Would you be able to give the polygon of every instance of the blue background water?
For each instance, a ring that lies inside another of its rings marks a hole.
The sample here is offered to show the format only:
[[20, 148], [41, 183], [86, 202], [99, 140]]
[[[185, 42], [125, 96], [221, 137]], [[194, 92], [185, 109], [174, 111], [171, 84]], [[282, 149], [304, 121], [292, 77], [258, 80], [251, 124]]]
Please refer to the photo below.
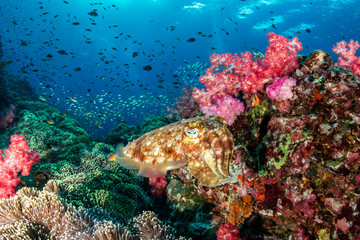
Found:
[[[255, 49], [264, 52], [268, 44], [266, 33], [273, 32], [289, 37], [298, 36], [304, 48], [301, 54], [306, 54], [313, 50], [320, 48], [331, 54], [335, 61], [336, 57], [330, 50], [340, 40], [360, 40], [360, 4], [355, 0], [294, 1], [290, 0], [247, 1], [220, 1], [216, 0], [199, 2], [166, 0], [132, 0], [110, 1], [53, 0], [35, 1], [31, 0], [7, 1], [2, 0], [0, 4], [0, 32], [4, 53], [3, 61], [14, 61], [5, 68], [15, 75], [27, 78], [34, 87], [42, 100], [80, 121], [88, 131], [97, 136], [103, 136], [121, 121], [131, 124], [137, 124], [150, 114], [165, 115], [165, 106], [170, 106], [181, 93], [181, 85], [197, 85], [197, 75], [204, 70], [212, 53], [238, 53]], [[148, 65], [152, 66], [152, 71], [146, 71], [142, 68]], [[65, 50], [67, 55], [59, 54], [59, 50]], [[98, 16], [88, 15], [95, 10]], [[186, 41], [191, 38], [195, 38], [194, 42]], [[138, 56], [132, 56], [136, 51]]]

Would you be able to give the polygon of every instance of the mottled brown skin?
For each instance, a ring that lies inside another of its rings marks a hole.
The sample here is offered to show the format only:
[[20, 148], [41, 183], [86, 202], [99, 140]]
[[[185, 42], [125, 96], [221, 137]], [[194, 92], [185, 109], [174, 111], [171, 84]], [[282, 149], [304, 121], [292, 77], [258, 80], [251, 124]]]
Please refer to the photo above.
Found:
[[234, 145], [232, 134], [226, 127], [226, 121], [219, 117], [198, 117], [180, 121], [160, 128], [148, 133], [136, 140], [128, 144], [123, 151], [126, 157], [118, 157], [119, 161], [125, 168], [140, 169], [139, 174], [148, 177], [157, 177], [165, 175], [167, 171], [179, 168], [189, 163], [189, 170], [203, 185], [210, 186], [214, 186], [222, 184], [229, 181], [229, 163], [232, 157]]
[[[216, 186], [229, 181], [229, 163], [231, 159], [234, 146], [233, 138], [230, 132], [226, 127], [226, 123], [221, 117], [212, 117], [199, 121], [197, 120], [191, 121], [185, 124], [184, 129], [185, 134], [183, 139], [182, 146], [183, 151], [189, 160], [189, 171], [202, 182], [205, 186]], [[186, 134], [186, 129], [198, 129], [199, 132], [197, 137], [192, 137]]]

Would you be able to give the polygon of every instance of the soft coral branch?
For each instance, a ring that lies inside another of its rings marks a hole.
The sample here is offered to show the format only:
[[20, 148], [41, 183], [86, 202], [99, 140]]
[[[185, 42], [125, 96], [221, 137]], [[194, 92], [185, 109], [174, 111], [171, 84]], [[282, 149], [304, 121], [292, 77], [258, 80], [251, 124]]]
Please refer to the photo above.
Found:
[[264, 84], [274, 77], [282, 77], [286, 76], [298, 68], [297, 52], [303, 49], [296, 36], [290, 40], [280, 35], [273, 33], [267, 34], [270, 43], [267, 49], [264, 57], [258, 58], [248, 51], [239, 55], [235, 54], [233, 55], [228, 53], [220, 55], [215, 53], [211, 55], [210, 60], [212, 65], [206, 70], [206, 74], [200, 77], [199, 82], [203, 83], [206, 89], [200, 89], [194, 88], [192, 97], [203, 106], [211, 106], [216, 99], [225, 97], [227, 95], [236, 96], [239, 92], [243, 93], [245, 99], [249, 99], [254, 94], [258, 91], [263, 90]]
[[0, 198], [8, 198], [15, 194], [15, 188], [20, 181], [20, 177], [17, 176], [20, 171], [23, 176], [29, 175], [30, 170], [32, 166], [40, 161], [38, 154], [36, 152], [30, 151], [24, 136], [14, 134], [16, 135], [11, 136], [11, 143], [8, 149], [5, 150], [5, 157], [2, 156], [3, 152], [4, 151], [0, 150]]
[[360, 78], [360, 57], [356, 57], [355, 54], [360, 45], [358, 41], [350, 40], [349, 44], [344, 41], [339, 42], [334, 46], [332, 50], [338, 55], [338, 63], [335, 64], [347, 70], [351, 70], [356, 75]]

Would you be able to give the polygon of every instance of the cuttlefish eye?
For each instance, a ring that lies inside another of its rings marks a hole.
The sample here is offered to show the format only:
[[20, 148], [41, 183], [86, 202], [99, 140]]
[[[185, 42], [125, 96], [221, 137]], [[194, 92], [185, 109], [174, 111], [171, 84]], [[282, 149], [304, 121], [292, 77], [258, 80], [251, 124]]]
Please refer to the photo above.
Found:
[[185, 128], [185, 132], [188, 136], [192, 138], [196, 138], [197, 137], [199, 132], [198, 133], [198, 129], [194, 128], [194, 129], [189, 128]]

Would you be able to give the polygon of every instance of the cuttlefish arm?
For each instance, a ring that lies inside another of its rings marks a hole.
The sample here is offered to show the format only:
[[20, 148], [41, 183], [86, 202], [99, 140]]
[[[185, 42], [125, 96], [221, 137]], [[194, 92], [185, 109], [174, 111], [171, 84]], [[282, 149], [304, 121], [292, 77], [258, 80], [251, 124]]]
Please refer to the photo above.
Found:
[[212, 171], [208, 171], [209, 168], [207, 164], [204, 159], [201, 159], [197, 161], [190, 161], [188, 165], [189, 170], [204, 186], [213, 187], [227, 183], [233, 183], [237, 182], [237, 177], [227, 177], [223, 178], [218, 176], [214, 173]]

